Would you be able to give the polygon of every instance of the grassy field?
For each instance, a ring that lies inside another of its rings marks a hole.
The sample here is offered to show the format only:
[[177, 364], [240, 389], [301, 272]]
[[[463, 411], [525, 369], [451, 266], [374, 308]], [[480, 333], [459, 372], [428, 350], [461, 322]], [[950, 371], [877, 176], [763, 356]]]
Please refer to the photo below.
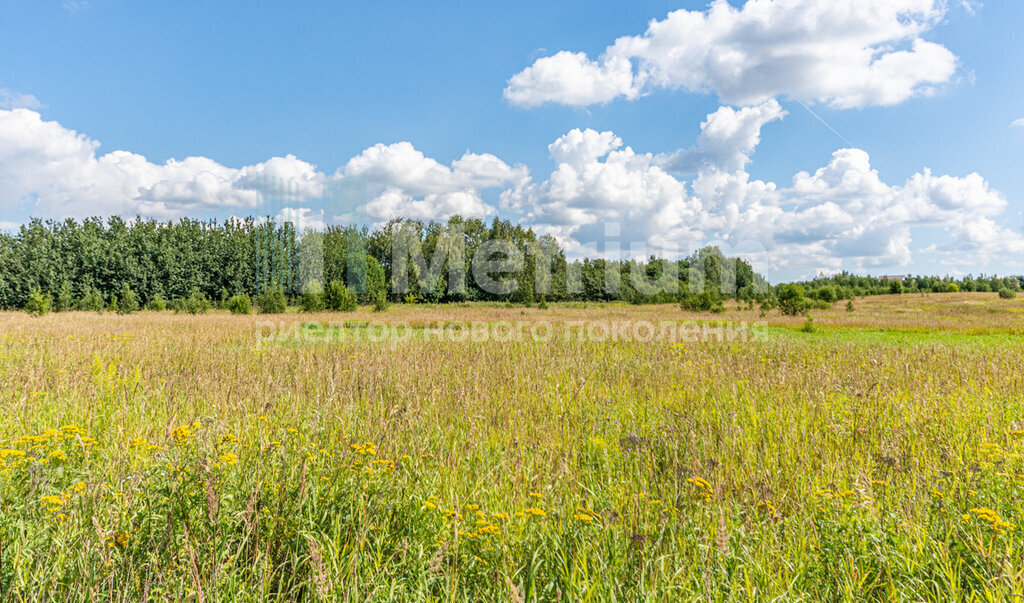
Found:
[[35, 318], [0, 313], [0, 587], [3, 600], [467, 600], [538, 601], [802, 599], [1005, 600], [1024, 592], [1024, 302], [985, 293], [866, 298], [814, 314], [813, 332], [800, 331], [805, 319], [730, 307], [719, 316], [687, 314], [672, 306], [554, 306], [546, 310], [497, 306], [396, 306], [383, 313], [262, 316], [64, 313]]

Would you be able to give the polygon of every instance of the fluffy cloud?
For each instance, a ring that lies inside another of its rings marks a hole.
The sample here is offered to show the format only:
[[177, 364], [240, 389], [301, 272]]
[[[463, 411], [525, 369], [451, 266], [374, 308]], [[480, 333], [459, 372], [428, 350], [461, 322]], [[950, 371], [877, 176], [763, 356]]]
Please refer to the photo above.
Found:
[[446, 193], [463, 190], [475, 190], [499, 186], [515, 178], [523, 172], [523, 168], [510, 167], [495, 156], [488, 154], [479, 155], [467, 152], [463, 157], [453, 162], [450, 168], [425, 155], [408, 142], [401, 142], [389, 145], [378, 144], [365, 150], [359, 155], [351, 158], [338, 174], [348, 176], [362, 175], [373, 181], [404, 190], [411, 195], [420, 195]]
[[752, 105], [780, 95], [842, 108], [897, 104], [913, 96], [927, 94], [953, 77], [958, 59], [946, 47], [922, 38], [945, 15], [946, 5], [942, 0], [860, 0], [852, 3], [829, 0], [749, 0], [740, 8], [733, 8], [726, 0], [714, 0], [706, 11], [676, 10], [661, 21], [651, 21], [645, 34], [619, 38], [596, 59], [565, 51], [540, 59], [510, 79], [504, 93], [511, 103], [528, 108], [549, 102], [581, 107], [622, 97], [631, 99], [655, 88], [681, 89], [693, 92], [715, 92], [727, 104]]
[[457, 213], [465, 217], [483, 218], [495, 214], [497, 209], [483, 201], [480, 191], [522, 181], [527, 177], [527, 169], [521, 166], [510, 166], [493, 155], [467, 153], [447, 166], [423, 154], [406, 141], [389, 145], [377, 144], [351, 159], [335, 174], [335, 178], [364, 178], [367, 182], [371, 198], [363, 209], [370, 218], [379, 223], [394, 217], [421, 219], [447, 218]]
[[501, 204], [504, 209], [520, 212], [527, 223], [554, 234], [573, 251], [602, 236], [607, 223], [618, 224], [624, 232], [644, 235], [640, 238], [645, 244], [662, 242], [670, 246], [690, 242], [699, 235], [688, 226], [696, 220], [698, 209], [687, 194], [686, 186], [659, 166], [656, 156], [636, 153], [611, 132], [573, 130], [549, 145], [549, 152], [559, 165], [545, 182], [538, 184], [526, 180], [501, 194]]
[[687, 174], [694, 173], [706, 167], [715, 167], [719, 169], [738, 170], [744, 169], [749, 160], [749, 156], [760, 142], [760, 133], [763, 126], [773, 121], [779, 120], [788, 115], [775, 100], [771, 99], [756, 106], [746, 107], [738, 110], [730, 107], [721, 107], [707, 118], [701, 125], [701, 133], [695, 147], [666, 156], [659, 157], [659, 162], [667, 169], [673, 172]]
[[1018, 118], [1011, 123], [1011, 127], [1024, 127], [1024, 118]]
[[194, 157], [154, 164], [141, 155], [121, 150], [97, 156], [98, 142], [52, 121], [44, 121], [39, 113], [26, 109], [0, 111], [0, 197], [7, 203], [27, 205], [32, 214], [43, 217], [53, 217], [119, 214], [172, 218], [196, 212], [230, 209], [247, 210], [259, 208], [264, 200], [261, 192], [251, 184], [254, 175], [289, 166], [296, 173], [309, 172], [313, 167], [290, 156], [239, 170], [226, 167], [208, 158]]
[[[556, 167], [544, 182], [525, 181], [502, 194], [503, 208], [521, 213], [525, 222], [560, 239], [570, 252], [593, 254], [611, 226], [612, 241], [629, 254], [684, 252], [709, 241], [747, 257], [764, 271], [808, 274], [840, 270], [890, 269], [905, 266], [913, 259], [913, 234], [919, 230], [945, 242], [917, 251], [949, 265], [980, 266], [1007, 254], [1024, 252], [1024, 236], [997, 223], [1008, 203], [976, 172], [965, 176], [935, 175], [927, 168], [896, 184], [883, 182], [863, 149], [837, 149], [827, 164], [811, 172], [799, 172], [785, 185], [751, 179], [745, 168], [759, 139], [761, 127], [785, 116], [774, 100], [741, 110], [722, 108], [707, 116], [695, 147], [669, 155], [638, 154], [610, 132], [572, 130], [548, 146]], [[690, 179], [680, 179], [674, 174], [693, 174]]]
[[505, 92], [505, 97], [514, 104], [525, 107], [531, 107], [550, 102], [579, 106], [608, 102], [622, 96], [633, 99], [639, 94], [634, 82], [633, 66], [628, 58], [609, 56], [599, 62], [591, 60], [583, 53], [561, 51], [552, 56], [539, 59], [531, 66], [511, 78]]
[[326, 178], [316, 167], [290, 154], [284, 157], [274, 157], [264, 162], [239, 169], [234, 185], [238, 188], [261, 191], [266, 195], [277, 198], [284, 202], [306, 202], [323, 197]]
[[[235, 169], [204, 157], [193, 157], [156, 164], [140, 155], [119, 149], [99, 156], [99, 143], [54, 121], [44, 121], [39, 113], [26, 109], [0, 110], [0, 201], [10, 208], [41, 217], [80, 217], [114, 214], [168, 219], [205, 213], [239, 215], [266, 212], [307, 225], [322, 226], [326, 217], [313, 215], [309, 206], [329, 197], [333, 208], [381, 221], [398, 216], [427, 219], [442, 218], [458, 213], [468, 217], [492, 216], [496, 209], [482, 200], [481, 191], [524, 180], [526, 168], [509, 166], [493, 155], [467, 153], [447, 166], [423, 155], [407, 142], [369, 147], [329, 177], [310, 164], [290, 155]], [[360, 193], [338, 203], [337, 194], [345, 180], [357, 180], [366, 184]]]

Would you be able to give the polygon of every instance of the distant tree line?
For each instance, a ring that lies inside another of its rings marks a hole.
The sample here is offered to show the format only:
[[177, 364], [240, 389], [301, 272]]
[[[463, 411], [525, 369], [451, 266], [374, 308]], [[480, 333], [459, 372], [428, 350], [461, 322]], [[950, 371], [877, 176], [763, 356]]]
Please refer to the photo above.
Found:
[[998, 292], [1004, 297], [1010, 297], [1021, 289], [1022, 277], [1018, 276], [1005, 277], [968, 275], [960, 278], [929, 276], [919, 276], [885, 277], [858, 276], [845, 272], [835, 275], [798, 283], [803, 289], [807, 297], [833, 302], [843, 299], [873, 295], [915, 293], [990, 292]]
[[291, 303], [308, 311], [353, 309], [360, 303], [383, 309], [390, 303], [496, 301], [529, 305], [569, 301], [649, 303], [676, 303], [688, 311], [722, 312], [727, 298], [792, 315], [865, 295], [924, 292], [991, 291], [1013, 298], [1021, 286], [1021, 277], [875, 277], [841, 274], [773, 287], [743, 259], [726, 257], [716, 247], [706, 247], [683, 259], [608, 260], [597, 257], [571, 261], [554, 238], [495, 217], [490, 223], [456, 216], [444, 222], [395, 219], [380, 227], [330, 226], [324, 231], [297, 232], [292, 224], [252, 218], [224, 222], [184, 219], [174, 222], [119, 218], [54, 221], [33, 220], [12, 234], [0, 234], [0, 309], [23, 309], [38, 314], [53, 310], [107, 310], [129, 313], [143, 307], [200, 313], [215, 305], [240, 313], [283, 311]]
[[650, 257], [645, 260], [568, 259], [556, 240], [505, 220], [485, 221], [455, 217], [441, 223], [396, 219], [379, 228], [332, 226], [321, 232], [298, 233], [292, 224], [250, 218], [224, 222], [184, 219], [174, 222], [119, 218], [54, 221], [33, 220], [12, 234], [0, 234], [0, 309], [20, 309], [48, 304], [46, 309], [71, 309], [132, 311], [138, 307], [200, 312], [213, 304], [242, 311], [254, 305], [264, 308], [295, 302], [308, 309], [401, 302], [502, 301], [529, 304], [557, 301], [626, 301], [632, 303], [720, 303], [722, 299], [755, 300], [771, 291], [767, 281], [742, 259], [725, 257], [717, 248], [707, 247], [680, 261]]
[[806, 314], [811, 310], [828, 308], [838, 301], [847, 300], [846, 310], [853, 311], [853, 298], [874, 295], [952, 293], [963, 291], [972, 292], [997, 292], [1001, 298], [1014, 299], [1021, 287], [1022, 277], [994, 277], [969, 275], [961, 278], [924, 276], [884, 276], [878, 277], [853, 275], [845, 271], [839, 274], [826, 277], [822, 276], [809, 281], [781, 284], [774, 287], [770, 295], [758, 300], [763, 313], [774, 308], [784, 315]]

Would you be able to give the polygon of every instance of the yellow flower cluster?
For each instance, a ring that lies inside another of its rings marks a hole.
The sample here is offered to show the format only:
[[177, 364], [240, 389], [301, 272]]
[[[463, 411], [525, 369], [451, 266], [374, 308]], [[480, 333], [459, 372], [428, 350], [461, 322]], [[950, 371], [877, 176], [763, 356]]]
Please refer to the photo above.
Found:
[[979, 453], [983, 458], [989, 462], [994, 462], [1002, 459], [1005, 455], [1005, 453], [999, 445], [994, 443], [982, 443], [979, 447]]
[[768, 515], [772, 517], [778, 517], [777, 509], [771, 501], [765, 500], [757, 503], [756, 508], [759, 511], [765, 512]]
[[126, 533], [120, 532], [116, 532], [107, 539], [107, 546], [111, 548], [125, 548], [129, 542], [130, 536]]
[[191, 424], [184, 424], [174, 429], [171, 434], [177, 444], [184, 444], [194, 439], [196, 435], [196, 431], [201, 427], [198, 421]]
[[695, 496], [705, 501], [709, 501], [712, 497], [712, 487], [709, 482], [700, 477], [695, 476], [686, 480], [693, 486]]
[[[439, 507], [440, 503], [436, 496], [430, 496], [422, 503], [425, 509], [436, 510], [447, 520], [459, 523], [465, 521], [472, 521], [473, 531], [457, 531], [460, 536], [470, 538], [477, 538], [504, 533], [505, 527], [516, 519], [526, 522], [547, 517], [549, 512], [538, 506], [529, 507], [513, 513], [505, 512], [486, 512], [479, 504], [469, 503], [464, 505], [459, 509], [444, 509]], [[591, 524], [603, 522], [601, 515], [593, 509], [579, 504], [570, 516], [574, 520], [583, 524]], [[543, 498], [539, 493], [534, 492], [527, 494], [532, 498]], [[661, 505], [661, 500], [649, 501]]]
[[585, 523], [592, 523], [597, 520], [601, 520], [598, 513], [592, 509], [582, 506], [576, 506], [576, 512], [573, 516], [574, 519]]
[[40, 503], [46, 511], [52, 514], [55, 521], [67, 520], [69, 518], [67, 514], [62, 511], [67, 502], [76, 494], [83, 492], [86, 488], [85, 482], [77, 482], [57, 495], [45, 495], [40, 498]]
[[130, 444], [133, 448], [143, 449], [148, 452], [152, 453], [159, 452], [164, 450], [163, 446], [149, 443], [147, 439], [142, 437], [135, 437]]
[[60, 430], [50, 428], [45, 430], [38, 435], [34, 435], [24, 436], [13, 441], [12, 444], [18, 446], [28, 446], [30, 450], [41, 449], [45, 449], [48, 444], [59, 443], [68, 440], [80, 441], [85, 446], [91, 446], [97, 443], [94, 439], [86, 435], [86, 431], [77, 425], [71, 424], [63, 426]]
[[66, 425], [59, 429], [48, 428], [37, 435], [28, 435], [17, 438], [11, 442], [11, 446], [25, 447], [27, 449], [13, 448], [6, 448], [0, 449], [0, 469], [6, 470], [31, 462], [46, 464], [52, 461], [67, 461], [69, 451], [75, 449], [81, 452], [86, 452], [99, 442], [85, 434], [86, 430], [74, 424]]
[[367, 442], [362, 444], [351, 444], [350, 447], [355, 453], [364, 456], [372, 456], [376, 455], [376, 450], [375, 445], [371, 442]]
[[983, 507], [981, 508], [974, 508], [970, 509], [969, 514], [964, 514], [963, 517], [966, 520], [970, 519], [972, 514], [980, 520], [987, 522], [994, 528], [998, 530], [1012, 529], [1016, 526], [1005, 521], [992, 509]]
[[[488, 514], [481, 510], [479, 504], [467, 504], [464, 509], [468, 513], [472, 511], [477, 519], [474, 521], [475, 531], [470, 533], [462, 533], [461, 535], [472, 537], [481, 537], [500, 534], [502, 530], [500, 526], [488, 519]], [[461, 518], [461, 514], [456, 516]], [[500, 514], [506, 517], [506, 514]]]

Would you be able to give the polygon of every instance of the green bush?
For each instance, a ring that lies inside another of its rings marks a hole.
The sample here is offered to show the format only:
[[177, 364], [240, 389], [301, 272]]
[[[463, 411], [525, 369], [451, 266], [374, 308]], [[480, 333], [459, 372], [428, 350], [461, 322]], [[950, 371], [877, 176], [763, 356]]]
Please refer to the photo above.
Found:
[[156, 311], [164, 311], [167, 307], [167, 303], [165, 299], [158, 293], [146, 304], [146, 309]]
[[1015, 291], [1004, 287], [999, 290], [998, 294], [1000, 298], [1005, 299], [1014, 299], [1017, 295]]
[[708, 289], [698, 294], [688, 294], [684, 296], [680, 303], [680, 308], [687, 311], [721, 313], [725, 310], [723, 301], [716, 291]]
[[794, 284], [786, 284], [778, 287], [776, 291], [777, 303], [780, 312], [784, 315], [791, 316], [795, 316], [805, 312], [809, 309], [810, 305], [804, 294], [804, 290], [802, 286]]
[[283, 288], [279, 285], [272, 285], [256, 298], [255, 302], [258, 307], [261, 314], [277, 314], [286, 312], [287, 308], [287, 299], [284, 293]]
[[901, 281], [896, 280], [892, 280], [889, 285], [889, 294], [903, 294], [903, 285]]
[[173, 301], [171, 305], [173, 310], [177, 313], [198, 314], [205, 314], [211, 306], [211, 302], [197, 287], [193, 287], [192, 293], [186, 298], [178, 298]]
[[38, 287], [32, 290], [24, 307], [26, 312], [33, 316], [41, 316], [49, 313], [51, 307], [52, 299], [48, 294], [44, 295]]
[[120, 314], [130, 314], [138, 311], [140, 306], [138, 301], [138, 297], [128, 284], [124, 284], [121, 290], [119, 307], [115, 310]]
[[105, 309], [105, 303], [102, 296], [96, 288], [90, 288], [83, 297], [75, 305], [77, 310], [101, 312]]
[[827, 303], [834, 303], [838, 301], [839, 297], [835, 288], [830, 286], [824, 286], [815, 291], [814, 298]]
[[321, 312], [326, 309], [325, 294], [322, 286], [319, 281], [314, 279], [307, 283], [303, 290], [300, 302], [301, 308], [303, 312]]
[[242, 314], [246, 315], [252, 313], [252, 301], [249, 295], [244, 293], [242, 294], [237, 294], [228, 298], [224, 305], [233, 314]]
[[325, 292], [325, 304], [327, 309], [334, 311], [342, 311], [346, 312], [355, 311], [358, 307], [358, 301], [356, 295], [344, 285], [337, 281], [333, 280], [329, 282]]
[[378, 312], [382, 312], [388, 309], [389, 304], [388, 303], [387, 298], [383, 291], [380, 291], [373, 297], [372, 301], [373, 311]]

